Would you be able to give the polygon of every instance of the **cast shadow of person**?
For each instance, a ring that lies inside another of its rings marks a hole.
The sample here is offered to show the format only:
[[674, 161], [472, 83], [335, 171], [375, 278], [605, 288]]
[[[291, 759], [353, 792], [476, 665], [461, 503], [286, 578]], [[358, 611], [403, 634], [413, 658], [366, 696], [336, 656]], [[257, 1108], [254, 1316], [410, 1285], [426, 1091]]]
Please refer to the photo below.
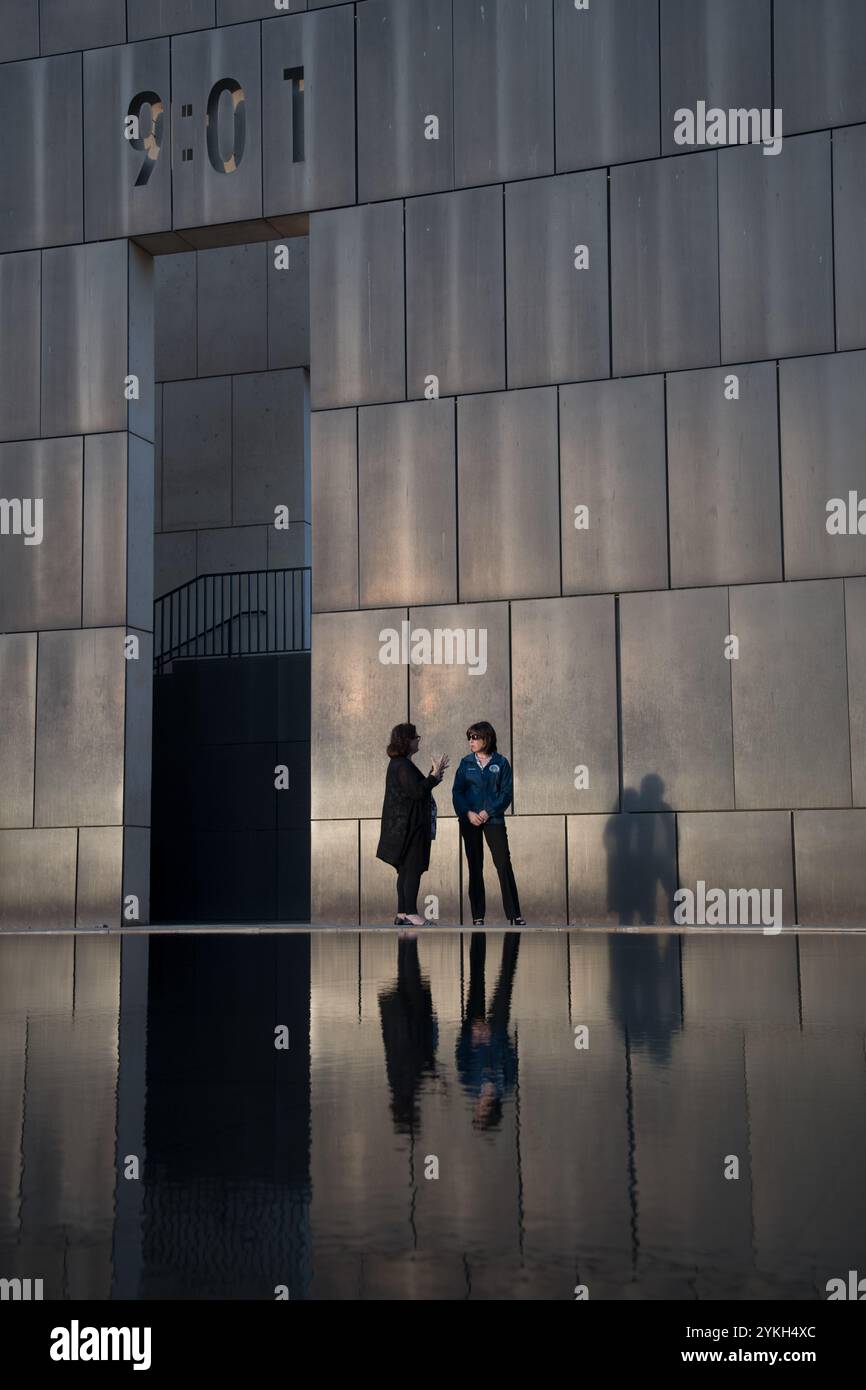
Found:
[[[607, 858], [607, 903], [609, 912], [617, 914], [620, 926], [673, 924], [674, 896], [676, 885], [676, 831], [672, 808], [663, 800], [664, 782], [658, 774], [646, 774], [642, 780], [640, 790], [628, 786], [623, 792], [622, 811], [611, 815], [605, 827], [604, 842]], [[658, 899], [659, 886], [665, 897], [666, 915], [659, 916]]]
[[[639, 790], [630, 786], [623, 791], [622, 812], [613, 814], [605, 825], [604, 840], [607, 857], [608, 908], [622, 926], [633, 928], [672, 925], [676, 884], [676, 829], [671, 806], [663, 800], [664, 782], [658, 774], [645, 775]], [[682, 1022], [679, 941], [673, 934], [615, 933], [609, 937], [609, 1006], [632, 1046], [643, 1046], [659, 1063], [668, 1059], [672, 1035], [680, 1030]]]
[[419, 1097], [424, 1085], [437, 1074], [438, 1021], [433, 1006], [429, 980], [421, 971], [417, 939], [413, 934], [398, 937], [397, 979], [379, 993], [379, 1005], [387, 1074], [391, 1095], [391, 1111], [395, 1130], [402, 1134], [414, 1134], [419, 1126], [420, 1116]]
[[487, 938], [485, 932], [473, 932], [470, 941], [469, 984], [466, 1009], [455, 1051], [456, 1066], [461, 1086], [472, 1103], [472, 1121], [474, 1129], [488, 1133], [497, 1129], [502, 1119], [505, 1100], [515, 1087], [518, 1074], [518, 1055], [516, 1041], [509, 1032], [510, 1011], [520, 943], [520, 932], [509, 932], [504, 935], [499, 973], [488, 1011], [486, 1007], [485, 971]]

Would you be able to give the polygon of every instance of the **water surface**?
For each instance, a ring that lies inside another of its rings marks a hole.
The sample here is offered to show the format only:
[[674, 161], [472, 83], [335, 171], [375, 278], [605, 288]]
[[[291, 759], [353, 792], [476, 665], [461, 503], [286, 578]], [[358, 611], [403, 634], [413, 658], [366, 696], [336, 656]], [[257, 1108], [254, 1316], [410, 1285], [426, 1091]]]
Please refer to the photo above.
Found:
[[24, 936], [0, 938], [0, 1276], [42, 1278], [49, 1298], [271, 1298], [280, 1284], [296, 1299], [571, 1298], [581, 1284], [593, 1299], [824, 1298], [827, 1279], [866, 1267], [866, 1005], [866, 941], [856, 936], [602, 933], [421, 933], [415, 941], [390, 932], [237, 936]]

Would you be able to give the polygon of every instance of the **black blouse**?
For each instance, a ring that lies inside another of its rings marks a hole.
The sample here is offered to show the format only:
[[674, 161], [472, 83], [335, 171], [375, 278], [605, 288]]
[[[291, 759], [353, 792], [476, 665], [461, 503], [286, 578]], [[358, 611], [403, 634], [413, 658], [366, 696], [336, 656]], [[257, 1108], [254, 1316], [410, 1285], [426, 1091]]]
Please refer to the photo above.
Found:
[[387, 771], [379, 841], [376, 853], [379, 858], [395, 867], [399, 866], [414, 836], [420, 835], [424, 850], [424, 868], [429, 865], [432, 811], [431, 806], [431, 791], [442, 780], [431, 775], [425, 777], [408, 756], [398, 756], [390, 759]]

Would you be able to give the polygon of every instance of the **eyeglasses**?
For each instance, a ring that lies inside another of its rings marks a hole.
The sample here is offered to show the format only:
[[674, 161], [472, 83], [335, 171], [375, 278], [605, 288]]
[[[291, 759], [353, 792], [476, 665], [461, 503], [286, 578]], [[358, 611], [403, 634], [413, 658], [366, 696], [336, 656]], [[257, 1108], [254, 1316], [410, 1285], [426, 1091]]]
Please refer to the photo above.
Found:
[[467, 734], [468, 741], [483, 741], [483, 736], [479, 735], [476, 733]]

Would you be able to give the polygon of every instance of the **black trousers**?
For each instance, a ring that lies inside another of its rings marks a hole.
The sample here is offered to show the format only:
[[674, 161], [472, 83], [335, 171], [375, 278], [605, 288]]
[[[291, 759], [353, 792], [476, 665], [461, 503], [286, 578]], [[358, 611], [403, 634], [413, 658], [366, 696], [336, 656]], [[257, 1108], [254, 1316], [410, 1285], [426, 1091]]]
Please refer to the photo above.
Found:
[[398, 915], [417, 914], [417, 899], [426, 856], [426, 843], [422, 834], [416, 833], [411, 837], [397, 868]]
[[485, 917], [486, 901], [483, 873], [484, 845], [485, 840], [498, 873], [504, 913], [508, 920], [512, 921], [521, 915], [517, 887], [512, 866], [505, 824], [492, 824], [487, 822], [480, 826], [473, 825], [464, 817], [460, 818], [461, 834], [465, 848], [469, 874], [469, 896], [473, 920]]

